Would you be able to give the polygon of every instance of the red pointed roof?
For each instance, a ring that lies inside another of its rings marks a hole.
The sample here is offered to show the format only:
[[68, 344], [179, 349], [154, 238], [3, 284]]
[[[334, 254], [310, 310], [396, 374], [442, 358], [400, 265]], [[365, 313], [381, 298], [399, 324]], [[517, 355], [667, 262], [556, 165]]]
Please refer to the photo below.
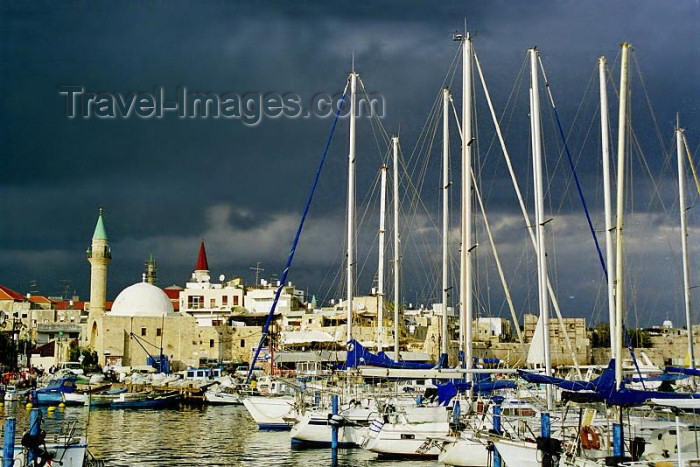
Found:
[[206, 254], [205, 248], [203, 240], [200, 245], [199, 253], [195, 269], [197, 271], [208, 271], [209, 269]]

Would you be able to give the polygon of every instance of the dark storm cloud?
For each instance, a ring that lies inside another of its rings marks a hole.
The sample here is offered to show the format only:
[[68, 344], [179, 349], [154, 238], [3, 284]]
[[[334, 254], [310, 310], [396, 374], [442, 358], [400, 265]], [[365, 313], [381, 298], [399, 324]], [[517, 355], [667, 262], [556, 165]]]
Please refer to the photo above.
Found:
[[[700, 7], [696, 1], [588, 2], [413, 2], [260, 2], [256, 3], [183, 2], [2, 4], [0, 15], [0, 152], [3, 164], [0, 246], [0, 283], [25, 293], [31, 279], [38, 279], [41, 293], [60, 293], [60, 279], [71, 279], [76, 291], [86, 297], [89, 272], [83, 255], [93, 230], [98, 205], [106, 208], [105, 220], [116, 257], [110, 267], [109, 296], [140, 278], [143, 260], [153, 251], [158, 261], [161, 284], [183, 281], [191, 272], [201, 237], [207, 242], [213, 274], [253, 276], [247, 267], [264, 260], [267, 276], [281, 268], [331, 123], [329, 119], [264, 119], [257, 127], [226, 119], [135, 118], [104, 120], [65, 117], [66, 101], [56, 90], [63, 84], [81, 85], [90, 91], [115, 93], [150, 92], [159, 84], [171, 98], [180, 84], [195, 92], [294, 92], [307, 99], [316, 94], [342, 91], [353, 56], [369, 92], [381, 93], [387, 106], [383, 124], [389, 133], [401, 132], [403, 155], [409, 157], [428, 113], [458, 49], [449, 36], [467, 20], [499, 115], [510, 121], [505, 134], [528, 207], [532, 207], [526, 78], [510, 108], [505, 107], [529, 46], [539, 46], [565, 128], [572, 129], [572, 151], [598, 230], [602, 230], [599, 148], [594, 124], [597, 88], [588, 92], [582, 112], [585, 91], [599, 55], [607, 55], [614, 75], [619, 42], [632, 41], [645, 86], [633, 75], [633, 121], [653, 180], [659, 183], [659, 197], [639, 164], [633, 173], [647, 178], [636, 182], [630, 202], [635, 211], [666, 216], [639, 220], [639, 234], [649, 233], [666, 245], [677, 240], [662, 226], [677, 222], [673, 150], [670, 145], [675, 115], [679, 111], [693, 149], [700, 140], [700, 92], [694, 84], [700, 80]], [[547, 154], [556, 270], [559, 292], [576, 304], [574, 313], [592, 313], [601, 281], [569, 170], [558, 143], [550, 143]], [[340, 123], [300, 248], [292, 280], [322, 296], [340, 296], [319, 288], [338, 288], [337, 268], [341, 261], [348, 129]], [[525, 304], [532, 304], [531, 260], [523, 256], [529, 241], [498, 145], [489, 148], [493, 131], [479, 91], [483, 193], [503, 260], [519, 275], [510, 277]], [[436, 300], [440, 240], [431, 237], [437, 218], [439, 159], [436, 148], [429, 164], [423, 195], [433, 221], [416, 215], [405, 220], [404, 242], [421, 253], [405, 253], [407, 299], [424, 303]], [[358, 198], [370, 189], [386, 147], [381, 137], [378, 144], [365, 120], [358, 127]], [[363, 290], [372, 286], [376, 213], [370, 208], [360, 246], [365, 268], [359, 281]], [[640, 274], [668, 264], [659, 246]], [[459, 73], [452, 83], [456, 105], [461, 102]], [[585, 268], [571, 268], [571, 263], [584, 256], [592, 263]], [[647, 115], [645, 91], [654, 108], [656, 121]], [[544, 136], [556, 142], [556, 130], [549, 126]], [[657, 123], [667, 152], [658, 149]], [[478, 252], [489, 265], [485, 242]], [[640, 287], [639, 294], [663, 294]], [[455, 164], [460, 145], [452, 143]], [[677, 302], [675, 294], [667, 293], [668, 302]]]

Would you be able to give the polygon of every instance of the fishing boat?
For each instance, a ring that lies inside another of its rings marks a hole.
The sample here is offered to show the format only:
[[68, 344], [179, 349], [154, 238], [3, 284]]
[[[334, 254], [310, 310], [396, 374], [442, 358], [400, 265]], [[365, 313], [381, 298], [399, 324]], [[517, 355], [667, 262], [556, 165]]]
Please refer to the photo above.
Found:
[[96, 393], [89, 393], [88, 404], [92, 407], [110, 407], [112, 402], [118, 398], [122, 394], [127, 392], [127, 388], [116, 389], [108, 390]]
[[9, 402], [15, 402], [24, 400], [29, 392], [29, 389], [20, 389], [13, 385], [9, 385], [5, 387], [4, 401]]
[[[42, 466], [58, 465], [67, 467], [103, 466], [104, 462], [96, 460], [89, 452], [87, 437], [76, 434], [75, 424], [65, 433], [59, 433], [47, 434], [42, 428], [42, 413], [40, 409], [33, 409], [30, 415], [30, 421], [29, 430], [20, 438], [16, 438], [11, 451], [12, 458], [4, 460], [3, 465]], [[9, 451], [4, 451], [6, 457]], [[14, 432], [14, 424], [11, 428]]]
[[110, 407], [116, 409], [139, 409], [143, 408], [150, 409], [156, 409], [174, 406], [182, 399], [181, 395], [175, 391], [164, 393], [154, 392], [132, 393], [122, 393], [110, 403]]
[[34, 390], [30, 395], [32, 403], [36, 405], [48, 405], [59, 404], [63, 402], [63, 393], [75, 393], [77, 376], [71, 374], [50, 381], [46, 387]]

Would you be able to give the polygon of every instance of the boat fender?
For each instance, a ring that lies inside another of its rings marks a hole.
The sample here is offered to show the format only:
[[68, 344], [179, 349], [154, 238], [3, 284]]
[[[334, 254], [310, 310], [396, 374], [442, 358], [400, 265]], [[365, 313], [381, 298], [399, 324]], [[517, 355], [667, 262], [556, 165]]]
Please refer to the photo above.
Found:
[[595, 450], [600, 449], [600, 438], [596, 430], [592, 426], [586, 425], [581, 427], [580, 433], [581, 445], [584, 450]]

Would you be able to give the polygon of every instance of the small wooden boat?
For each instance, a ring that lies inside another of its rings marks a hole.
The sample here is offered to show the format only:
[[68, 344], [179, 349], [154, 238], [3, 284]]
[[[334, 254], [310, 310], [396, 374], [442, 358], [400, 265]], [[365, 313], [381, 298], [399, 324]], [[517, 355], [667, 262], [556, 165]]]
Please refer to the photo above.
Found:
[[177, 391], [163, 393], [156, 392], [134, 393], [123, 393], [111, 402], [110, 408], [122, 409], [127, 408], [131, 409], [142, 408], [148, 408], [152, 409], [169, 407], [175, 405], [181, 401], [182, 397]]

